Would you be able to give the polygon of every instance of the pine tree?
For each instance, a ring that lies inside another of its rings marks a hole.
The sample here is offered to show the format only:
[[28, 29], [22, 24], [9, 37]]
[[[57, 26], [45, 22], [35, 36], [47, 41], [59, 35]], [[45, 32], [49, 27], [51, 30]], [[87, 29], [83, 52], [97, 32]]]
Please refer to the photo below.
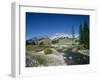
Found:
[[80, 23], [79, 36], [79, 42], [80, 44], [78, 45], [84, 45], [84, 48], [89, 49], [89, 27], [87, 21], [86, 22], [85, 20], [84, 25], [82, 28], [82, 23]]
[[87, 21], [84, 22], [83, 35], [84, 33], [83, 37], [84, 39], [83, 40], [84, 46], [85, 48], [89, 48], [89, 27]]

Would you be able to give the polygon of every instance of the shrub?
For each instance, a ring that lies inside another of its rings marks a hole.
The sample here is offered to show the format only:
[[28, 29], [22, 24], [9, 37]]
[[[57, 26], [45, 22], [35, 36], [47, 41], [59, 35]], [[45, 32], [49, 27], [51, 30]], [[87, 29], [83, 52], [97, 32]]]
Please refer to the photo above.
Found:
[[26, 48], [26, 50], [30, 51], [34, 51], [37, 52], [42, 51], [45, 47], [45, 46], [33, 45], [27, 45]]
[[58, 43], [59, 40], [54, 40], [53, 39], [52, 44], [54, 44]]
[[43, 45], [27, 45], [26, 48], [27, 51], [32, 51], [37, 52], [42, 51], [48, 48], [48, 49], [53, 48], [55, 47]]
[[37, 61], [41, 64], [45, 65], [46, 64], [46, 60], [44, 56], [39, 55], [35, 55], [31, 57], [33, 58], [32, 59], [36, 60]]
[[44, 51], [45, 54], [52, 54], [52, 50], [49, 48], [45, 48]]

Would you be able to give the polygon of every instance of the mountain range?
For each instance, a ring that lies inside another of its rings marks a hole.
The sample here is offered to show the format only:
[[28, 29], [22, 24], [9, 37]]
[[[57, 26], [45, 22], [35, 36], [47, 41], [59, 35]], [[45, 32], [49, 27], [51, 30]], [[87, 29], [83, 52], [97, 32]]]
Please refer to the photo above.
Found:
[[[56, 33], [52, 35], [47, 36], [49, 35], [43, 36], [36, 36], [29, 39], [30, 40], [39, 40], [43, 39], [48, 38], [51, 40], [62, 38], [67, 38], [65, 37], [70, 38], [72, 38], [72, 35], [71, 34], [61, 33]], [[75, 35], [75, 38], [79, 37], [77, 36], [79, 35]]]

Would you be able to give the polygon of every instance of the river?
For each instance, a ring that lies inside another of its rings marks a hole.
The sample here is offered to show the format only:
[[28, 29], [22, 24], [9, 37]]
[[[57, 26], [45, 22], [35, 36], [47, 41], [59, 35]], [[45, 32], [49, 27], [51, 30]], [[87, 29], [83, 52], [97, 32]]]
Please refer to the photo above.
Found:
[[70, 48], [64, 51], [64, 59], [67, 65], [75, 65], [88, 64], [90, 63], [90, 57], [79, 53], [77, 52], [72, 51], [72, 48]]

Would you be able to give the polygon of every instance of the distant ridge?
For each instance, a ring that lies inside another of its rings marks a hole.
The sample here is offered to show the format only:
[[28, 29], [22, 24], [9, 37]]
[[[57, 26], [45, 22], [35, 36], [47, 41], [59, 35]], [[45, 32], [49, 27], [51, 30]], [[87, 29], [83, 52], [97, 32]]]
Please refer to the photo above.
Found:
[[[56, 33], [52, 35], [47, 36], [49, 35], [41, 36], [36, 36], [29, 39], [27, 40], [36, 40], [48, 38], [52, 40], [55, 39], [63, 38], [67, 37], [68, 38], [72, 38], [72, 35], [71, 34], [61, 33]], [[80, 36], [76, 35], [75, 34], [75, 38], [78, 38]]]

